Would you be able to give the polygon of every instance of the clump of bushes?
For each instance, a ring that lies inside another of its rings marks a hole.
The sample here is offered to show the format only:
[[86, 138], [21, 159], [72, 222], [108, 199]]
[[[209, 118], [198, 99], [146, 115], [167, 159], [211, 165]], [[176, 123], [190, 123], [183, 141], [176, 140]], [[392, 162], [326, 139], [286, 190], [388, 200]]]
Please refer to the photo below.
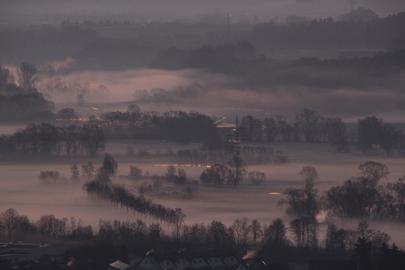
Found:
[[66, 179], [66, 178], [62, 176], [60, 172], [56, 171], [46, 170], [40, 172], [39, 177], [41, 183], [46, 184], [60, 183], [65, 181]]

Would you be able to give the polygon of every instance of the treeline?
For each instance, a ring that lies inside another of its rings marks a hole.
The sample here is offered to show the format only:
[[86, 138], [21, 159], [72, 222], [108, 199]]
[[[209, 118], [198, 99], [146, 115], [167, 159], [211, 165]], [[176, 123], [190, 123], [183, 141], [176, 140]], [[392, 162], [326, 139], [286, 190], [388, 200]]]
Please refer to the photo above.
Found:
[[0, 154], [8, 155], [9, 154], [17, 155], [22, 154], [27, 154], [39, 156], [64, 156], [87, 155], [95, 155], [104, 148], [105, 139], [131, 139], [164, 140], [186, 143], [193, 142], [202, 142], [205, 147], [210, 148], [221, 146], [222, 142], [219, 136], [218, 131], [213, 121], [210, 117], [197, 113], [188, 113], [179, 111], [177, 112], [168, 112], [161, 114], [154, 112], [113, 112], [107, 113], [102, 116], [102, 120], [91, 120], [83, 124], [72, 124], [64, 126], [56, 126], [50, 123], [32, 124], [25, 128], [16, 132], [12, 135], [4, 135], [0, 136]]
[[[92, 120], [84, 124], [77, 125], [57, 126], [45, 123], [28, 125], [30, 126], [13, 134], [0, 136], [0, 154], [28, 154], [38, 156], [57, 156], [94, 155], [104, 148], [105, 139], [132, 139], [165, 140], [184, 143], [201, 142], [206, 149], [227, 149], [224, 144], [229, 138], [221, 137], [221, 131], [210, 117], [197, 113], [167, 112], [162, 114], [151, 112], [111, 112], [103, 115], [102, 120]], [[326, 117], [313, 110], [305, 109], [296, 113], [294, 121], [288, 121], [281, 116], [273, 117], [267, 117], [261, 120], [248, 115], [242, 118], [238, 127], [238, 135], [242, 142], [251, 143], [295, 142], [318, 143], [327, 143], [332, 145], [339, 151], [348, 151], [351, 146], [355, 146], [363, 152], [382, 151], [388, 155], [394, 153], [403, 155], [405, 151], [405, 135], [397, 125], [387, 123], [373, 115], [359, 120], [355, 132], [349, 132], [347, 123], [337, 117]], [[245, 155], [252, 154], [251, 159], [258, 161], [273, 156], [267, 153], [266, 148], [256, 149], [251, 145], [251, 149], [242, 149], [241, 152]], [[191, 155], [196, 159], [205, 158], [211, 153], [197, 152], [178, 151], [177, 155], [180, 159]], [[128, 148], [128, 155], [135, 155], [133, 148]], [[138, 154], [147, 156], [146, 151]]]
[[[217, 45], [209, 44], [191, 49], [173, 47], [165, 50], [158, 54], [152, 66], [156, 68], [175, 69], [191, 68], [205, 70], [212, 72], [225, 74], [233, 77], [234, 81], [231, 86], [243, 91], [272, 92], [290, 87], [290, 92], [294, 93], [305, 87], [313, 91], [317, 89], [332, 90], [346, 87], [356, 89], [374, 89], [380, 92], [382, 85], [394, 90], [401, 90], [400, 73], [404, 68], [405, 44], [391, 51], [376, 52], [371, 56], [351, 56], [334, 59], [302, 58], [281, 61], [272, 59], [266, 56], [254, 40], [249, 38], [244, 41]], [[184, 99], [200, 93], [200, 89], [191, 88], [192, 92], [188, 91], [177, 91], [170, 96], [164, 92], [156, 92], [154, 98], [168, 101], [178, 95]]]
[[[77, 218], [58, 218], [53, 215], [43, 215], [35, 222], [20, 214], [12, 208], [0, 213], [0, 240], [11, 241], [18, 239], [35, 239], [39, 236], [43, 239], [80, 240], [96, 247], [91, 253], [86, 245], [80, 254], [71, 250], [67, 252], [67, 256], [73, 256], [79, 261], [88, 261], [91, 256], [97, 254], [98, 260], [92, 263], [98, 263], [106, 258], [106, 265], [115, 259], [110, 255], [128, 258], [130, 252], [138, 252], [143, 253], [151, 249], [167, 249], [212, 250], [232, 252], [236, 254], [244, 254], [252, 246], [257, 247], [256, 258], [271, 258], [272, 269], [290, 269], [288, 265], [292, 262], [308, 263], [312, 260], [319, 260], [320, 257], [337, 262], [341, 260], [354, 262], [359, 270], [382, 269], [400, 270], [405, 261], [405, 253], [394, 245], [388, 246], [389, 237], [382, 232], [369, 229], [367, 222], [360, 222], [356, 229], [341, 229], [332, 224], [328, 226], [326, 237], [323, 244], [310, 245], [299, 240], [307, 233], [293, 222], [287, 225], [280, 219], [276, 219], [270, 224], [263, 224], [257, 220], [249, 220], [245, 218], [238, 218], [228, 226], [219, 221], [212, 221], [206, 224], [183, 224], [176, 226], [171, 230], [164, 230], [159, 223], [147, 224], [141, 220], [131, 221], [100, 221], [97, 232], [90, 226], [85, 226]], [[108, 254], [101, 255], [107, 245], [112, 248]]]
[[405, 12], [369, 21], [336, 21], [330, 18], [314, 20], [306, 22], [298, 22], [286, 24], [277, 23], [273, 22], [260, 24], [254, 27], [249, 35], [249, 39], [257, 46], [269, 48], [296, 49], [360, 49], [391, 48], [399, 43], [405, 34], [404, 30], [401, 26], [405, 24]]
[[[336, 269], [356, 269], [361, 270], [394, 269], [401, 270], [404, 264], [404, 253], [394, 244], [391, 246], [387, 244], [387, 235], [381, 231], [369, 229], [367, 222], [360, 222], [356, 229], [349, 229], [337, 228], [333, 223], [329, 223], [323, 243], [322, 248], [311, 246], [314, 242], [311, 230], [310, 230], [300, 222], [293, 221], [290, 225], [295, 241], [302, 241], [304, 238], [304, 245], [298, 245], [294, 247], [287, 243], [279, 242], [274, 237], [280, 234], [271, 234], [270, 241], [265, 242], [259, 249], [256, 256], [260, 258], [270, 254], [272, 261], [290, 262], [294, 265], [304, 261], [308, 262], [307, 269], [325, 269], [337, 267]], [[277, 227], [283, 229], [282, 221], [279, 221]], [[305, 245], [307, 239], [310, 245]], [[276, 226], [275, 222], [269, 226]]]
[[153, 217], [160, 221], [166, 222], [170, 224], [173, 224], [180, 221], [183, 217], [183, 215], [180, 209], [171, 209], [159, 204], [154, 203], [150, 200], [144, 199], [146, 198], [140, 196], [136, 196], [130, 192], [125, 188], [121, 186], [115, 185], [106, 185], [98, 181], [91, 181], [85, 185], [86, 191], [90, 194], [95, 194], [95, 195], [111, 202], [119, 204], [121, 206], [139, 213]]
[[12, 135], [6, 135], [0, 136], [0, 155], [6, 156], [14, 155], [19, 156], [23, 155], [38, 156], [63, 156], [86, 155], [95, 155], [104, 148], [104, 134], [102, 129], [96, 124], [89, 123], [81, 126], [73, 125], [63, 127], [59, 127], [45, 123], [40, 124], [33, 124], [22, 130], [16, 132]]
[[147, 199], [142, 196], [137, 196], [127, 190], [125, 187], [112, 184], [110, 176], [115, 175], [118, 168], [118, 164], [112, 156], [107, 153], [104, 158], [102, 166], [98, 170], [98, 172], [94, 180], [88, 182], [83, 186], [88, 193], [117, 204], [128, 209], [144, 215], [148, 215], [162, 222], [166, 222], [169, 224], [177, 224], [182, 223], [185, 216], [182, 212], [180, 208], [172, 209], [159, 204], [154, 203], [150, 200]]
[[[135, 221], [112, 221], [100, 220], [98, 232], [90, 226], [86, 225], [79, 219], [73, 217], [69, 218], [58, 218], [51, 214], [41, 216], [38, 221], [34, 222], [24, 215], [19, 214], [15, 209], [8, 209], [0, 214], [0, 239], [10, 241], [39, 234], [47, 237], [56, 238], [76, 239], [81, 240], [97, 238], [115, 242], [136, 242], [143, 237], [145, 241], [149, 237], [157, 239], [172, 237], [184, 246], [228, 247], [233, 249], [240, 248], [245, 248], [252, 245], [264, 245], [284, 247], [288, 246], [305, 247], [323, 247], [335, 249], [353, 250], [359, 238], [366, 239], [378, 247], [389, 244], [390, 237], [383, 232], [369, 229], [367, 222], [360, 222], [356, 229], [340, 229], [331, 223], [324, 241], [309, 245], [308, 242], [303, 242], [299, 240], [303, 232], [296, 226], [294, 221], [287, 225], [279, 217], [269, 224], [264, 224], [255, 219], [239, 218], [235, 219], [230, 225], [214, 220], [204, 224], [186, 224], [182, 223], [167, 230], [162, 228], [161, 223], [152, 223], [148, 226], [145, 222], [139, 219]], [[336, 245], [335, 232], [340, 230], [351, 234], [351, 242], [347, 241], [342, 245]], [[288, 238], [290, 231], [292, 238]]]
[[[107, 137], [121, 138], [148, 139], [156, 139], [180, 142], [185, 142], [202, 141], [208, 146], [214, 146], [219, 143], [219, 139], [217, 131], [212, 119], [205, 115], [195, 112], [172, 111], [163, 113], [151, 112], [117, 112], [105, 113], [102, 117], [105, 131]], [[125, 127], [120, 127], [120, 123], [125, 123]]]
[[[332, 145], [339, 151], [348, 151], [352, 144], [363, 152], [383, 150], [387, 155], [395, 152], [401, 154], [405, 153], [405, 137], [401, 129], [374, 116], [369, 116], [359, 120], [354, 131], [348, 129], [348, 124], [338, 117], [326, 117], [313, 110], [304, 109], [296, 113], [293, 121], [289, 121], [282, 116], [268, 117], [262, 120], [249, 115], [243, 117], [239, 124], [239, 136], [242, 141], [250, 143], [296, 142], [317, 143], [328, 143]], [[188, 113], [179, 111], [160, 114], [153, 112], [112, 112], [103, 115], [103, 128], [107, 136], [113, 138], [161, 139], [179, 142], [186, 142], [201, 141], [209, 148], [217, 149], [223, 146], [223, 140], [220, 136], [220, 130], [215, 126], [214, 122], [210, 117], [197, 113]], [[124, 127], [119, 123], [125, 123]]]
[[390, 154], [395, 151], [400, 154], [403, 154], [405, 149], [405, 137], [402, 131], [397, 126], [385, 122], [381, 119], [374, 116], [370, 116], [359, 120], [357, 124], [357, 130], [353, 133], [349, 133], [347, 124], [341, 119], [337, 117], [324, 117], [317, 112], [309, 109], [305, 109], [295, 114], [295, 121], [289, 123], [284, 117], [270, 117], [266, 118], [262, 121], [251, 116], [246, 116], [241, 120], [240, 127], [240, 136], [242, 141], [251, 142], [295, 142], [318, 143], [328, 143], [334, 145], [338, 151], [348, 151], [351, 143], [364, 152], [375, 150], [383, 150], [386, 154]]
[[94, 236], [93, 228], [87, 225], [83, 225], [81, 220], [74, 217], [68, 218], [58, 218], [51, 214], [41, 216], [38, 221], [35, 222], [30, 220], [26, 215], [21, 215], [14, 209], [10, 208], [1, 213], [0, 214], [0, 239], [8, 241], [12, 241], [23, 238], [34, 238], [38, 234], [44, 237], [59, 238], [69, 238], [88, 239]]
[[158, 54], [154, 63], [153, 66], [169, 69], [173, 69], [192, 68], [209, 70], [209, 71], [232, 75], [249, 74], [254, 71], [265, 68], [269, 61], [263, 54], [259, 53], [251, 43], [247, 41], [241, 41], [235, 44], [206, 45], [193, 49], [187, 49], [172, 47]]
[[322, 117], [318, 112], [308, 109], [304, 109], [295, 114], [295, 120], [292, 122], [288, 122], [284, 117], [270, 117], [266, 118], [262, 121], [251, 116], [246, 116], [241, 120], [240, 127], [240, 136], [243, 141], [252, 142], [259, 142], [266, 141], [271, 143], [276, 141], [289, 142], [325, 143], [329, 143], [335, 145], [338, 150], [342, 151], [347, 150], [349, 141], [346, 124], [339, 118]]

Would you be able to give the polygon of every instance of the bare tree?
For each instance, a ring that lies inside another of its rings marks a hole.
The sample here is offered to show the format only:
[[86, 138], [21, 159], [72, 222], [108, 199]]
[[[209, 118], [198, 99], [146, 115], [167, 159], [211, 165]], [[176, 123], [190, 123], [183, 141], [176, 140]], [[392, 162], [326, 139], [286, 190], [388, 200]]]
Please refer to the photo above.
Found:
[[6, 210], [0, 214], [0, 222], [3, 226], [6, 237], [11, 238], [12, 238], [13, 232], [16, 231], [19, 214], [15, 209], [11, 208]]
[[231, 228], [235, 234], [235, 237], [238, 243], [244, 245], [246, 244], [248, 240], [248, 236], [251, 230], [251, 228], [249, 225], [247, 218], [239, 218], [235, 220], [232, 225]]
[[281, 246], [286, 245], [288, 241], [286, 235], [287, 231], [286, 227], [281, 219], [277, 218], [267, 227], [264, 233], [264, 238], [265, 242], [272, 245]]
[[239, 153], [235, 153], [232, 157], [228, 162], [228, 166], [229, 166], [231, 172], [229, 180], [230, 184], [237, 185], [239, 185], [242, 181], [246, 172], [246, 166], [244, 162], [240, 156]]
[[295, 239], [297, 246], [304, 247], [316, 247], [318, 243], [318, 224], [315, 218], [313, 217], [308, 216], [304, 217], [301, 217], [293, 220], [290, 224], [290, 228], [295, 238]]
[[259, 240], [263, 233], [262, 229], [262, 225], [261, 224], [257, 219], [253, 219], [250, 225], [250, 230], [252, 235], [252, 239], [255, 244], [258, 240]]

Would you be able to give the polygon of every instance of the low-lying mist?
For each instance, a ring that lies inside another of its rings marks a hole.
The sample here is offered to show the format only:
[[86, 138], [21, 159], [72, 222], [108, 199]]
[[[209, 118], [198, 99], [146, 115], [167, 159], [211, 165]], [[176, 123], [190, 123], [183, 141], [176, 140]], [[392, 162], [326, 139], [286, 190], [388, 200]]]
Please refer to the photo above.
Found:
[[[395, 78], [393, 82], [377, 85], [366, 82], [360, 86], [338, 86], [334, 87], [308, 83], [303, 85], [294, 82], [297, 78], [287, 76], [283, 79], [284, 83], [272, 83], [265, 85], [246, 87], [246, 83], [236, 77], [195, 69], [188, 69], [172, 70], [143, 68], [116, 71], [90, 70], [82, 71], [42, 72], [38, 85], [40, 90], [59, 107], [68, 105], [73, 106], [78, 102], [79, 95], [87, 103], [122, 103], [136, 101], [145, 109], [170, 110], [194, 110], [211, 114], [238, 113], [245, 112], [255, 114], [289, 114], [302, 108], [310, 108], [331, 115], [337, 115], [347, 119], [353, 119], [366, 115], [376, 114], [392, 121], [399, 121], [403, 117], [405, 108], [405, 95], [399, 86], [405, 82], [405, 73], [394, 74]], [[355, 74], [347, 76], [338, 72], [332, 74], [329, 70], [326, 74], [313, 70], [307, 74], [319, 81], [327, 81], [331, 78], [338, 79], [343, 76], [348, 80], [355, 78]]]
[[[265, 164], [248, 166], [249, 170], [258, 170], [266, 173], [266, 182], [260, 186], [243, 185], [239, 187], [231, 188], [200, 185], [196, 196], [191, 199], [181, 199], [168, 196], [153, 196], [152, 201], [173, 208], [182, 208], [186, 216], [185, 222], [189, 224], [198, 223], [208, 223], [215, 219], [229, 225], [237, 218], [246, 217], [250, 219], [256, 219], [268, 224], [278, 217], [282, 218], [287, 222], [290, 218], [285, 212], [285, 206], [278, 203], [282, 197], [281, 193], [287, 188], [304, 186], [304, 181], [298, 173], [304, 165], [311, 165], [316, 167], [319, 173], [319, 180], [314, 184], [321, 194], [330, 187], [339, 185], [349, 177], [357, 175], [358, 171], [357, 166], [364, 161], [366, 157], [353, 153], [346, 153], [336, 154], [333, 149], [323, 146], [317, 146], [281, 144], [275, 146], [283, 150], [291, 159], [291, 163], [281, 164]], [[8, 208], [13, 208], [35, 220], [45, 214], [54, 214], [58, 217], [68, 217], [73, 216], [81, 219], [83, 223], [97, 227], [100, 219], [107, 220], [134, 220], [140, 217], [132, 212], [111, 203], [89, 197], [82, 188], [82, 183], [43, 184], [38, 180], [39, 172], [43, 170], [51, 170], [60, 172], [63, 176], [70, 177], [71, 162], [59, 163], [48, 161], [37, 161], [32, 163], [6, 164], [0, 165], [0, 172], [2, 176], [0, 184], [0, 196], [1, 212]], [[128, 180], [120, 176], [128, 175], [130, 166], [134, 165], [152, 174], [163, 175], [170, 164], [162, 164], [158, 162], [148, 162], [141, 160], [134, 161], [122, 158], [117, 158], [119, 164], [117, 176], [112, 180], [114, 184], [125, 185], [130, 191], [135, 191], [139, 181]], [[370, 221], [371, 227], [386, 232], [391, 235], [393, 240], [401, 247], [405, 247], [405, 240], [402, 231], [403, 225], [399, 223], [375, 221]], [[402, 163], [401, 159], [381, 157], [374, 159], [385, 164], [390, 168], [390, 178], [395, 179], [404, 174]], [[184, 169], [190, 179], [197, 179], [204, 168], [196, 167], [179, 166]], [[340, 226], [353, 229], [357, 226], [358, 220], [341, 220], [337, 219], [336, 223]], [[156, 144], [145, 145], [135, 142], [136, 147], [151, 150]], [[115, 144], [107, 145], [110, 152], [114, 149], [118, 150], [122, 146]], [[95, 159], [94, 163], [96, 167], [100, 166], [100, 159]], [[161, 149], [170, 145], [159, 145]], [[154, 221], [146, 219], [146, 223]], [[75, 162], [85, 162], [76, 160]]]

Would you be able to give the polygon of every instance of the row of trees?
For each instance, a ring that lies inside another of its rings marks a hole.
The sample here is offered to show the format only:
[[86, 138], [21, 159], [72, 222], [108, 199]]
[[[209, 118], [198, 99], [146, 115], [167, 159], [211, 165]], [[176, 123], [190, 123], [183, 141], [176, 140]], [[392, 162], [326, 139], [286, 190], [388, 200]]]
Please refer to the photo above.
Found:
[[[122, 241], [128, 241], [144, 239], [150, 237], [156, 239], [162, 237], [167, 233], [172, 234], [175, 239], [186, 245], [229, 247], [246, 247], [252, 244], [257, 244], [281, 247], [292, 246], [303, 247], [319, 247], [318, 236], [318, 231], [312, 231], [304, 219], [295, 219], [287, 226], [281, 219], [277, 218], [270, 224], [263, 224], [256, 219], [238, 218], [228, 226], [219, 221], [213, 221], [208, 224], [193, 224], [189, 225], [183, 224], [173, 227], [171, 232], [163, 229], [159, 223], [153, 223], [148, 226], [142, 220], [130, 221], [100, 221], [97, 237], [107, 240]], [[39, 234], [55, 238], [65, 238], [88, 239], [96, 236], [91, 226], [83, 225], [79, 219], [73, 217], [69, 218], [58, 218], [53, 215], [42, 215], [37, 222], [32, 222], [26, 215], [21, 215], [14, 209], [8, 209], [0, 214], [0, 238], [12, 241], [22, 236]], [[332, 222], [328, 226], [324, 246], [329, 249], [340, 250], [349, 250], [354, 249], [358, 239], [362, 237], [376, 246], [386, 245], [390, 239], [388, 235], [379, 231], [369, 229], [367, 222], [362, 221], [355, 230], [338, 228]], [[288, 237], [290, 231], [292, 238]]]
[[[139, 139], [159, 139], [187, 143], [187, 142], [198, 141], [204, 142], [206, 146], [214, 147], [220, 143], [217, 130], [211, 118], [205, 115], [199, 113], [193, 112], [172, 111], [163, 113], [151, 112], [135, 112], [112, 112], [102, 115], [106, 128], [106, 133], [108, 137], [127, 137]], [[126, 123], [124, 130], [118, 123]]]
[[308, 109], [304, 109], [296, 114], [294, 123], [289, 123], [283, 117], [266, 118], [262, 121], [251, 116], [245, 116], [242, 120], [240, 126], [240, 135], [242, 140], [248, 142], [261, 142], [266, 141], [271, 143], [276, 141], [289, 142], [328, 143], [334, 145], [338, 151], [344, 151], [348, 150], [350, 140], [355, 142], [361, 151], [366, 152], [378, 148], [384, 150], [388, 155], [395, 150], [404, 151], [405, 137], [401, 130], [392, 124], [386, 123], [382, 120], [374, 116], [370, 116], [359, 120], [357, 124], [357, 134], [354, 136], [349, 136], [347, 125], [340, 118], [334, 117], [323, 117], [318, 112]]
[[284, 117], [272, 117], [266, 118], [262, 121], [251, 116], [246, 116], [241, 120], [240, 129], [241, 129], [240, 134], [242, 140], [249, 142], [260, 142], [264, 141], [271, 142], [279, 141], [288, 142], [329, 143], [334, 145], [338, 150], [342, 151], [347, 150], [348, 144], [348, 136], [345, 123], [339, 118], [330, 118], [321, 116], [318, 112], [309, 109], [305, 109], [296, 113], [295, 120], [293, 123], [289, 123]]
[[[276, 219], [270, 225], [263, 224], [256, 220], [249, 220], [245, 218], [236, 219], [229, 227], [220, 221], [213, 221], [207, 224], [183, 224], [170, 231], [163, 229], [159, 223], [146, 224], [143, 220], [127, 221], [110, 221], [100, 220], [97, 233], [89, 226], [84, 225], [77, 218], [58, 218], [53, 215], [45, 215], [40, 217], [38, 221], [32, 221], [26, 215], [21, 215], [13, 208], [0, 213], [0, 240], [11, 241], [18, 239], [56, 238], [60, 240], [85, 240], [89, 243], [93, 242], [96, 246], [98, 251], [94, 254], [89, 250], [90, 246], [82, 247], [81, 256], [75, 255], [76, 259], [83, 257], [87, 260], [104, 249], [106, 244], [111, 246], [120, 250], [127, 249], [133, 251], [144, 251], [152, 249], [177, 249], [184, 248], [192, 251], [208, 249], [222, 252], [224, 251], [245, 254], [247, 246], [254, 245], [258, 248], [257, 256], [266, 258], [271, 254], [272, 260], [280, 260], [284, 255], [286, 261], [292, 256], [306, 256], [311, 250], [316, 257], [327, 255], [341, 260], [341, 254], [345, 254], [346, 258], [354, 258], [358, 265], [358, 269], [386, 269], [399, 270], [405, 259], [405, 253], [395, 246], [387, 247], [388, 236], [381, 232], [369, 229], [367, 222], [360, 222], [358, 228], [353, 230], [341, 229], [330, 223], [328, 228], [323, 248], [319, 245], [315, 247], [307, 245], [307, 231], [300, 225], [301, 221], [292, 221], [288, 227], [281, 219]], [[109, 259], [105, 262], [109, 264], [114, 258], [110, 258], [109, 254], [105, 254]], [[285, 267], [273, 269], [290, 269]], [[99, 254], [99, 258], [105, 257]], [[122, 254], [127, 258], [128, 254]], [[291, 239], [288, 232], [291, 232]]]
[[111, 186], [105, 185], [97, 181], [93, 181], [86, 184], [85, 186], [88, 193], [97, 195], [97, 196], [117, 204], [128, 209], [156, 218], [158, 220], [172, 224], [183, 221], [184, 215], [180, 209], [171, 209], [159, 204], [157, 204], [140, 196], [136, 196], [123, 187], [122, 186], [112, 185]]
[[[323, 259], [328, 260], [332, 260], [333, 264], [344, 258], [345, 261], [352, 261], [352, 266], [347, 265], [343, 267], [343, 264], [340, 269], [357, 269], [361, 270], [380, 269], [402, 269], [404, 262], [400, 254], [402, 253], [394, 243], [391, 247], [388, 244], [390, 238], [386, 233], [376, 230], [370, 229], [367, 222], [361, 221], [356, 229], [348, 229], [338, 228], [334, 223], [328, 223], [325, 237], [322, 246], [318, 239], [318, 230], [314, 229], [314, 222], [305, 218], [297, 218], [292, 221], [289, 227], [296, 245], [295, 249], [291, 249], [291, 242], [282, 241], [280, 242], [274, 240], [274, 236], [264, 242], [258, 253], [259, 257], [270, 253], [273, 258], [282, 258], [287, 261], [293, 256], [302, 260], [309, 257], [313, 257], [317, 260]], [[279, 223], [277, 232], [284, 232], [286, 227], [281, 221]], [[324, 267], [318, 269], [326, 269], [326, 264]], [[317, 254], [314, 251], [322, 252]], [[278, 236], [284, 235], [277, 233]], [[274, 226], [275, 222], [274, 223], [270, 226]]]
[[0, 214], [0, 238], [10, 241], [16, 240], [22, 237], [30, 238], [36, 234], [49, 237], [70, 237], [83, 239], [88, 238], [93, 236], [93, 228], [90, 226], [82, 224], [81, 220], [74, 217], [68, 218], [58, 218], [50, 214], [41, 216], [37, 222], [33, 222], [25, 215], [21, 215], [14, 209], [10, 208], [1, 213]]
[[[197, 113], [171, 112], [162, 114], [135, 112], [128, 113], [114, 112], [103, 116], [105, 123], [91, 122], [84, 125], [71, 125], [60, 127], [45, 123], [32, 125], [10, 136], [0, 136], [0, 153], [20, 153], [45, 156], [54, 155], [69, 155], [85, 154], [94, 155], [104, 147], [104, 137], [112, 138], [126, 136], [132, 138], [161, 139], [181, 142], [202, 141], [207, 147], [217, 149], [222, 145], [218, 130], [215, 126], [211, 118]], [[375, 149], [383, 149], [388, 155], [394, 151], [403, 153], [405, 149], [405, 136], [397, 127], [373, 116], [359, 120], [357, 127], [357, 137], [349, 138], [346, 124], [339, 118], [327, 118], [314, 111], [305, 109], [296, 114], [295, 122], [291, 123], [280, 117], [272, 118], [266, 118], [262, 121], [246, 115], [242, 120], [239, 128], [241, 141], [250, 142], [261, 142], [266, 141], [271, 143], [276, 141], [289, 142], [329, 143], [335, 146], [338, 151], [347, 151], [351, 140], [355, 141], [361, 150], [365, 152]], [[125, 121], [127, 125], [124, 129], [119, 122]]]
[[182, 223], [185, 216], [179, 208], [173, 209], [154, 203], [150, 200], [147, 199], [142, 196], [137, 196], [127, 190], [125, 187], [113, 184], [110, 177], [116, 174], [118, 166], [118, 164], [112, 156], [108, 154], [106, 154], [103, 161], [102, 167], [100, 167], [94, 180], [89, 182], [84, 185], [85, 190], [90, 194], [93, 194], [101, 198], [117, 204], [130, 210], [146, 215], [148, 215], [160, 221], [169, 223], [170, 224], [177, 224]]
[[40, 124], [34, 124], [9, 136], [0, 136], [0, 154], [9, 154], [41, 156], [58, 156], [63, 155], [72, 156], [80, 154], [91, 155], [96, 155], [100, 150], [104, 148], [104, 134], [102, 129], [96, 124], [87, 124], [82, 126], [72, 125], [63, 127], [59, 127], [45, 123]]

